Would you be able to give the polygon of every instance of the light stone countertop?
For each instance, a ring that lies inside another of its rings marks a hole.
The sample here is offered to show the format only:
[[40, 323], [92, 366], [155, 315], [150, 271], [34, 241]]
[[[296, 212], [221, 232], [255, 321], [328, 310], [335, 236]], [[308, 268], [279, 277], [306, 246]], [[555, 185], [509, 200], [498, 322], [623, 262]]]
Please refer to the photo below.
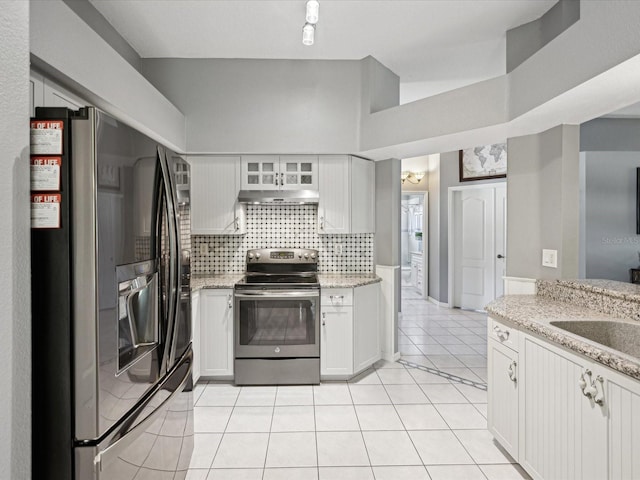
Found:
[[372, 273], [370, 274], [318, 274], [318, 276], [321, 288], [349, 288], [362, 286], [374, 283], [381, 282], [381, 278]]
[[235, 273], [233, 274], [200, 274], [191, 276], [191, 290], [196, 291], [202, 289], [232, 289], [238, 281], [243, 278], [244, 274], [240, 273]]
[[[357, 287], [379, 282], [382, 280], [376, 274], [318, 274], [318, 276], [321, 288], [350, 288]], [[243, 278], [244, 274], [237, 273], [235, 274], [204, 274], [192, 275], [191, 280], [191, 288], [193, 292], [202, 289], [227, 289], [234, 288], [235, 284]]]
[[541, 282], [552, 285], [554, 283], [561, 286], [583, 291], [606, 295], [612, 297], [631, 301], [640, 302], [640, 284], [635, 284], [617, 281], [601, 279], [578, 279], [574, 280], [564, 280], [542, 281]]
[[499, 320], [506, 320], [520, 329], [530, 332], [585, 356], [624, 374], [640, 380], [640, 358], [636, 358], [561, 329], [550, 324], [551, 321], [608, 321], [640, 325], [634, 320], [620, 318], [593, 310], [585, 307], [557, 301], [549, 298], [537, 295], [508, 295], [492, 302], [485, 308], [489, 315]]

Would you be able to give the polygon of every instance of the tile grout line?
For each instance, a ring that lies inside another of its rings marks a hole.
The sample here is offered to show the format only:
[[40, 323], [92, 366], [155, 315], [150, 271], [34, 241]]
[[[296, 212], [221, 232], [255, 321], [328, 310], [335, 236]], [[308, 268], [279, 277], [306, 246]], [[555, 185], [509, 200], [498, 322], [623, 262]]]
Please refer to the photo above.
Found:
[[[357, 408], [356, 410], [356, 405], [354, 402], [350, 387], [350, 383], [346, 382], [348, 392], [351, 399], [352, 405], [358, 426], [359, 430], [363, 443], [369, 464], [369, 467], [374, 480], [375, 480], [375, 475], [366, 443], [358, 415]], [[377, 376], [377, 371], [374, 370]]]

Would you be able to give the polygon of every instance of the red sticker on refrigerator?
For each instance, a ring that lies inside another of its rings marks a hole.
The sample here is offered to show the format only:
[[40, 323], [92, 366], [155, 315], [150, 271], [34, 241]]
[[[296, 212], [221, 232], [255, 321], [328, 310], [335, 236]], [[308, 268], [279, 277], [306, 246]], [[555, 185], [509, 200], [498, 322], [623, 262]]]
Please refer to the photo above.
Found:
[[30, 179], [32, 191], [60, 191], [61, 166], [62, 161], [61, 157], [48, 157], [32, 156], [30, 160]]
[[54, 229], [61, 228], [60, 221], [60, 210], [61, 194], [31, 194], [31, 228], [42, 229]]
[[64, 121], [60, 120], [32, 120], [30, 123], [30, 143], [32, 155], [61, 155], [63, 152], [63, 135]]

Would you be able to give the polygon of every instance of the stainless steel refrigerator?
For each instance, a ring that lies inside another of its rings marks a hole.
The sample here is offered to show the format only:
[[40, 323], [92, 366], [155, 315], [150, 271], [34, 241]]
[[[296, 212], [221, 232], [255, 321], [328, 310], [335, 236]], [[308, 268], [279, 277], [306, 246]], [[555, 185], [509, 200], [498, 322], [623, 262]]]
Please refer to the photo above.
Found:
[[[32, 247], [33, 377], [33, 478], [86, 480], [185, 479], [193, 448], [193, 417], [190, 276], [189, 167], [182, 158], [141, 133], [89, 106], [78, 111], [57, 108], [38, 108], [32, 123]], [[58, 200], [54, 210], [43, 210], [43, 204], [34, 203], [50, 197]], [[58, 132], [40, 130], [56, 120]], [[41, 164], [58, 165], [46, 170]]]

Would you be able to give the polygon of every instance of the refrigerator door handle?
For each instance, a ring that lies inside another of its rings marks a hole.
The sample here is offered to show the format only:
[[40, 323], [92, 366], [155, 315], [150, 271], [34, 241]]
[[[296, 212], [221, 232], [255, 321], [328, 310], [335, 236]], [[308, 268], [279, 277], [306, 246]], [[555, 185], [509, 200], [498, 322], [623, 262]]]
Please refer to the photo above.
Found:
[[171, 331], [172, 335], [168, 339], [169, 343], [169, 355], [167, 361], [167, 368], [171, 368], [175, 361], [176, 357], [178, 333], [178, 328], [180, 316], [181, 278], [181, 254], [182, 250], [178, 219], [179, 217], [178, 207], [177, 188], [175, 177], [173, 174], [172, 163], [169, 158], [168, 152], [165, 149], [165, 160], [167, 168], [169, 187], [168, 193], [171, 197], [171, 203], [173, 210], [173, 227], [174, 239], [176, 250], [176, 255], [172, 258], [175, 269], [176, 275], [174, 279], [176, 288], [174, 302], [175, 307], [173, 316], [169, 318], [172, 323]]
[[167, 224], [169, 239], [169, 249], [170, 253], [169, 266], [169, 276], [167, 328], [165, 340], [165, 346], [162, 361], [161, 374], [164, 374], [174, 363], [173, 345], [174, 341], [176, 320], [178, 312], [179, 277], [180, 273], [179, 268], [180, 254], [176, 224], [177, 224], [177, 212], [174, 199], [171, 174], [164, 150], [158, 145], [158, 156], [160, 163], [164, 187], [165, 199], [167, 207]]

